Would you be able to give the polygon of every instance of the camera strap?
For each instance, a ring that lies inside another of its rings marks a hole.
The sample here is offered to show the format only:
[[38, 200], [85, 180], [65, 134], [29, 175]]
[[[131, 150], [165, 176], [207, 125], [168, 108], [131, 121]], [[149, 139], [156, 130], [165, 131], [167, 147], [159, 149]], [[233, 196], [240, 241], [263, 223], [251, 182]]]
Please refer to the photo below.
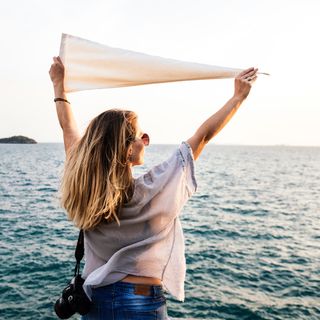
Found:
[[79, 275], [80, 273], [80, 263], [84, 255], [84, 234], [82, 228], [79, 233], [78, 240], [75, 252], [76, 264], [74, 272], [74, 276]]

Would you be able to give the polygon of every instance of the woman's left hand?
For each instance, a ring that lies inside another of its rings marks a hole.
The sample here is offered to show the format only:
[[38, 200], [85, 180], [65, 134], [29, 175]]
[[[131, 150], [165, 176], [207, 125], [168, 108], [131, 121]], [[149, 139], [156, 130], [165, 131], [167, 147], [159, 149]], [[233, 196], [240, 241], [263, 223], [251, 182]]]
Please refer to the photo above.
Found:
[[64, 77], [65, 71], [64, 66], [59, 56], [57, 57], [53, 57], [53, 61], [54, 61], [50, 68], [49, 73], [51, 80], [54, 86], [58, 86], [62, 85], [63, 86], [64, 81]]

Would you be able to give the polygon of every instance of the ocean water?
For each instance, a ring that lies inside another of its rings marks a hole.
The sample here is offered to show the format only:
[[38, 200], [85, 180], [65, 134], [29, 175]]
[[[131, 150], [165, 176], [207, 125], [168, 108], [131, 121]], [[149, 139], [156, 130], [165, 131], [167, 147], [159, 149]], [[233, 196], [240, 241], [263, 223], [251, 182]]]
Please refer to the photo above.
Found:
[[[212, 319], [320, 319], [320, 148], [302, 147], [217, 146], [208, 146], [196, 164], [197, 192], [184, 207], [181, 217], [185, 235], [187, 267], [186, 298], [184, 303], [177, 302], [168, 296], [168, 315], [177, 318]], [[0, 145], [0, 263], [0, 319], [56, 319], [53, 306], [61, 291], [72, 277], [74, 265], [74, 249], [78, 233], [59, 206], [57, 193], [64, 160], [63, 144], [38, 144], [34, 145]], [[133, 172], [137, 175], [168, 157], [176, 146], [169, 145], [155, 145], [146, 150], [146, 164]]]

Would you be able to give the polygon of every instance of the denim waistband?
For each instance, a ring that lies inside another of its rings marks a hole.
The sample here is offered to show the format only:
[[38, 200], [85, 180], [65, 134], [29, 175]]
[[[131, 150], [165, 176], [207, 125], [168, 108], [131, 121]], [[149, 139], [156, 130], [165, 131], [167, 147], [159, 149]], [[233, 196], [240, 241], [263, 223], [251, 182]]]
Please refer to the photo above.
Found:
[[163, 295], [164, 291], [162, 285], [156, 285], [138, 284], [120, 281], [106, 286], [99, 287], [92, 289], [97, 293], [126, 293], [139, 295], [150, 296], [154, 296], [152, 297]]

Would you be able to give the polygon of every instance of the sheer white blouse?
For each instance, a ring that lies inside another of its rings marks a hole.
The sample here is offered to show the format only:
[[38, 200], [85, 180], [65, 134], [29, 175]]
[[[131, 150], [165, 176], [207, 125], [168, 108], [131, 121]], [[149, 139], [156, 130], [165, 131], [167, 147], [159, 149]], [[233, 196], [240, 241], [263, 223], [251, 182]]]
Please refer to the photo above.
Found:
[[154, 167], [145, 174], [135, 179], [135, 185], [133, 197], [122, 209], [120, 213], [120, 227], [116, 222], [108, 223], [100, 223], [93, 231], [84, 231], [85, 259], [85, 264], [82, 276], [85, 280], [83, 287], [87, 295], [91, 298], [92, 288], [103, 286], [117, 282], [130, 275], [161, 278], [164, 289], [179, 301], [184, 301], [184, 284], [186, 268], [183, 232], [179, 218], [182, 208], [191, 195], [195, 192], [197, 186], [194, 171], [194, 162], [191, 148], [185, 141], [179, 146], [167, 160]]

